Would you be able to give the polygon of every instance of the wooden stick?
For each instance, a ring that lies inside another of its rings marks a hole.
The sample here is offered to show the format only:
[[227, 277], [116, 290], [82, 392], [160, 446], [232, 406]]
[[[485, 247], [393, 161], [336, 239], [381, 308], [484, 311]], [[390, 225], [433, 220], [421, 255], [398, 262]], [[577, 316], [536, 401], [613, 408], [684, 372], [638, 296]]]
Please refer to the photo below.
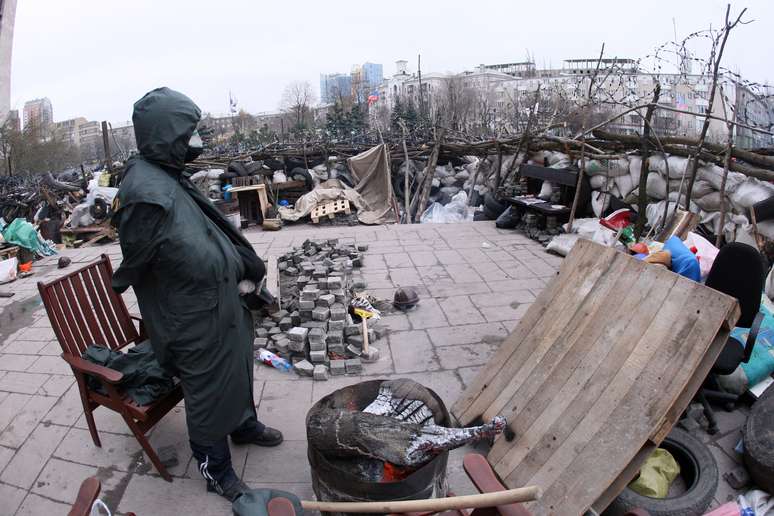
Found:
[[751, 206], [749, 209], [750, 215], [750, 220], [753, 228], [753, 232], [757, 247], [760, 252], [763, 252], [763, 246], [761, 242], [761, 238], [757, 226], [757, 221], [755, 212], [754, 207]]
[[398, 513], [421, 512], [439, 512], [449, 510], [493, 507], [523, 502], [538, 500], [542, 494], [541, 489], [536, 486], [525, 487], [489, 493], [451, 497], [400, 501], [366, 502], [331, 502], [301, 501], [302, 507], [307, 510], [317, 510], [323, 512], [365, 513]]
[[363, 353], [367, 353], [369, 350], [368, 327], [367, 329], [367, 318], [361, 316], [362, 333], [363, 341]]

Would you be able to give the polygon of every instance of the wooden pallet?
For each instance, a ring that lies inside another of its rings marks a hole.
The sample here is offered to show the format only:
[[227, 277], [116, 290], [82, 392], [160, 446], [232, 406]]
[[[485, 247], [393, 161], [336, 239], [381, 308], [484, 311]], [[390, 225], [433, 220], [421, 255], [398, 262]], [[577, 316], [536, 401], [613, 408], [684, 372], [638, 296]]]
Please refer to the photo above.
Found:
[[338, 200], [325, 203], [314, 208], [311, 213], [311, 219], [313, 223], [319, 223], [319, 218], [326, 216], [330, 219], [334, 219], [335, 213], [343, 212], [347, 214], [351, 213], [349, 201], [345, 199], [343, 200]]
[[557, 274], [536, 299], [512, 333], [451, 409], [463, 426], [498, 415], [507, 417], [509, 431], [498, 437], [486, 458], [507, 486], [538, 485], [544, 490], [541, 500], [527, 505], [533, 515], [581, 514], [591, 507], [600, 513], [636, 475], [643, 461], [664, 439], [699, 388], [722, 349], [740, 313], [736, 300], [657, 265], [651, 265], [587, 240], [579, 240]]

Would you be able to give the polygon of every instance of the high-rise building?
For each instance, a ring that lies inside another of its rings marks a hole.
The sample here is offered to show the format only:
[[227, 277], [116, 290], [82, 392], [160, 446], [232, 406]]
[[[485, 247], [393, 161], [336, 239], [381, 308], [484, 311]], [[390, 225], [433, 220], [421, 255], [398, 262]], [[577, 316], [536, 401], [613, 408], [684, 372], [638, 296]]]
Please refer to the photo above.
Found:
[[51, 101], [47, 98], [41, 98], [25, 102], [23, 113], [23, 128], [25, 131], [29, 130], [39, 137], [44, 138], [48, 136], [53, 122], [53, 111]]
[[362, 80], [368, 87], [373, 89], [378, 87], [383, 81], [383, 68], [382, 64], [378, 64], [367, 62], [361, 66], [361, 72]]
[[76, 146], [80, 145], [80, 127], [88, 121], [83, 117], [79, 117], [72, 119], [66, 120], [54, 123], [52, 129], [53, 133], [56, 137], [67, 141], [71, 144]]
[[321, 103], [326, 104], [333, 103], [342, 96], [348, 97], [351, 95], [352, 81], [351, 75], [339, 73], [334, 73], [330, 74], [320, 74], [320, 97]]
[[21, 123], [18, 110], [9, 110], [5, 123], [10, 127], [10, 129], [17, 132], [21, 130]]
[[79, 126], [79, 139], [82, 156], [86, 159], [98, 159], [103, 156], [104, 152], [102, 138], [101, 124], [97, 121], [87, 121]]
[[4, 122], [8, 114], [10, 107], [10, 94], [12, 52], [13, 34], [16, 6], [16, 0], [0, 0], [0, 123]]

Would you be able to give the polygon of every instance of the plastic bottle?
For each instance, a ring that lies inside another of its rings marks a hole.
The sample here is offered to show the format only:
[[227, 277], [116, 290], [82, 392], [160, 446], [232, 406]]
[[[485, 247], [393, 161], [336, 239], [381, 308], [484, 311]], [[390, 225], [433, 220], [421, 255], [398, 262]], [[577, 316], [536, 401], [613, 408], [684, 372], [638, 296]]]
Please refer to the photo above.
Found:
[[258, 351], [257, 358], [260, 361], [265, 364], [273, 367], [281, 371], [285, 372], [289, 371], [293, 366], [286, 360], [272, 352], [264, 348], [260, 348]]

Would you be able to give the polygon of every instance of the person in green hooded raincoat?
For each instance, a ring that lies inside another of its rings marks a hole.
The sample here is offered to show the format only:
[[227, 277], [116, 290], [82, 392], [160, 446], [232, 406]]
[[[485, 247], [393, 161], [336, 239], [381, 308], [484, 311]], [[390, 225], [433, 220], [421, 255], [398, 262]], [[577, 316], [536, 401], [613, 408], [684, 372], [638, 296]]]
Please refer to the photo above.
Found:
[[190, 445], [209, 489], [233, 501], [247, 488], [232, 469], [227, 436], [236, 444], [279, 445], [283, 434], [258, 422], [253, 397], [253, 354], [254, 322], [248, 306], [249, 298], [239, 287], [259, 285], [266, 269], [249, 243], [189, 180], [184, 166], [201, 152], [201, 141], [196, 130], [201, 111], [187, 96], [167, 88], [158, 88], [146, 94], [134, 104], [133, 121], [139, 155], [130, 159], [121, 181], [114, 207], [114, 222], [118, 230], [124, 260], [113, 276], [113, 288], [120, 293], [133, 286], [153, 350], [160, 364], [181, 380]]

